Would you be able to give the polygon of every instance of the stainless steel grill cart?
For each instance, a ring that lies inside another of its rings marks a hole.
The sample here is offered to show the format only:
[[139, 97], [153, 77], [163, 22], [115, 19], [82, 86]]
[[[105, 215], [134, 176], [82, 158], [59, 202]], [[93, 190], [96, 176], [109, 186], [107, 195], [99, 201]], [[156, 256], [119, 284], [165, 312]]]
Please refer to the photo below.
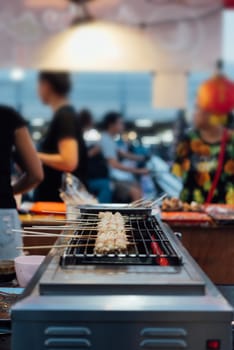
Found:
[[[129, 239], [132, 243], [127, 252], [99, 256], [94, 253], [92, 248], [93, 230], [87, 231], [82, 239], [82, 231], [76, 231], [77, 237], [71, 239], [72, 247], [64, 250], [53, 249], [25, 292], [24, 297], [12, 310], [13, 328], [13, 350], [22, 350], [29, 349], [40, 350], [67, 350], [71, 349], [110, 350], [140, 350], [144, 349], [167, 350], [185, 349], [190, 350], [231, 350], [231, 334], [232, 308], [208, 279], [183, 247], [174, 233], [153, 216], [142, 213], [128, 215], [128, 225], [132, 228], [129, 234]], [[89, 221], [89, 215], [84, 217]]]

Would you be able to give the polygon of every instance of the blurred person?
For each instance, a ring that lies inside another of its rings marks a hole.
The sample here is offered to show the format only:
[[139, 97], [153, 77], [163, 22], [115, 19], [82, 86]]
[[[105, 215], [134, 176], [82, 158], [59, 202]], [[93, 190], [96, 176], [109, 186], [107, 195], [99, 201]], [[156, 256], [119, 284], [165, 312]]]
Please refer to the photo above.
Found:
[[[122, 158], [121, 161], [122, 165], [133, 168], [139, 168], [144, 167], [146, 160], [150, 160], [150, 156], [146, 150], [141, 144], [140, 140], [134, 143], [128, 139], [128, 134], [126, 133], [121, 136], [120, 140], [117, 141], [118, 148], [120, 153], [122, 152], [126, 152], [137, 155], [142, 157], [137, 157], [138, 161], [134, 160], [130, 160], [127, 158]], [[142, 196], [146, 198], [150, 198], [155, 196], [155, 186], [153, 182], [152, 176], [149, 174], [145, 174], [140, 177], [139, 182], [142, 192]], [[129, 182], [135, 182], [135, 175], [131, 173], [122, 172], [118, 172], [117, 176], [121, 176], [118, 178]]]
[[234, 130], [234, 112], [233, 111], [229, 113], [228, 116], [228, 128], [232, 130]]
[[219, 203], [234, 204], [234, 133], [225, 128], [220, 124], [214, 124], [212, 121], [212, 114], [197, 106], [194, 118], [194, 129], [189, 131], [186, 136], [177, 146], [175, 163], [173, 167], [173, 173], [178, 176], [182, 177], [183, 181], [183, 189], [181, 193], [181, 199], [186, 202], [195, 201], [199, 203]]
[[171, 159], [173, 159], [175, 155], [174, 151], [179, 143], [184, 137], [186, 133], [187, 127], [188, 129], [188, 124], [186, 118], [186, 114], [185, 110], [182, 109], [178, 111], [176, 119], [173, 125], [173, 141], [171, 151]]
[[[24, 194], [39, 184], [43, 179], [43, 172], [40, 160], [38, 158], [24, 120], [19, 113], [10, 107], [0, 106], [0, 116], [2, 120], [0, 131], [0, 162], [1, 166], [0, 177], [0, 259], [13, 259], [22, 253], [22, 251], [15, 249], [23, 245], [20, 233], [11, 232], [14, 229], [21, 229], [21, 228], [16, 209], [16, 203], [13, 195]], [[13, 149], [17, 152], [21, 165], [21, 176], [11, 185], [11, 165], [13, 154]]]
[[36, 190], [34, 196], [34, 201], [55, 202], [60, 202], [59, 190], [61, 186], [62, 176], [63, 172], [69, 172], [79, 178], [81, 182], [86, 183], [86, 152], [78, 121], [77, 114], [74, 108], [71, 104], [68, 98], [71, 88], [71, 82], [69, 74], [65, 73], [47, 72], [39, 72], [38, 87], [38, 92], [42, 102], [50, 107], [53, 112], [53, 117], [48, 130], [40, 145], [40, 151], [38, 154], [43, 164], [45, 176], [44, 180]]
[[114, 181], [115, 191], [123, 202], [134, 201], [142, 198], [142, 191], [137, 181], [133, 178], [128, 176], [137, 175], [143, 175], [148, 174], [148, 170], [144, 168], [139, 169], [139, 168], [128, 166], [121, 163], [120, 158], [125, 159], [125, 158], [134, 161], [141, 161], [145, 158], [134, 154], [121, 149], [119, 149], [117, 144], [115, 141], [116, 136], [120, 135], [124, 130], [124, 125], [122, 117], [119, 113], [114, 112], [110, 112], [104, 117], [103, 126], [104, 131], [102, 134], [101, 143], [101, 147], [103, 154], [107, 161], [109, 166], [110, 176], [113, 181]]
[[[120, 158], [121, 164], [127, 167], [136, 168], [138, 167], [138, 161], [135, 159], [130, 159], [126, 157], [122, 156], [122, 154], [127, 152], [128, 154], [129, 152], [134, 155], [135, 155], [135, 153], [132, 144], [128, 139], [128, 137], [127, 132], [126, 134], [120, 135], [120, 139], [117, 141], [117, 145]], [[128, 172], [120, 172], [125, 179], [129, 181], [134, 181], [135, 179], [135, 177], [133, 173]]]
[[219, 59], [216, 63], [215, 67], [215, 71], [213, 75], [206, 81], [202, 83], [198, 90], [197, 99], [198, 105], [202, 108], [210, 112], [212, 115], [211, 119], [213, 123], [221, 124], [229, 128], [229, 113], [231, 113], [234, 108], [234, 84], [225, 73], [224, 68], [224, 62]]
[[[94, 194], [98, 199], [100, 203], [110, 203], [112, 200], [112, 191], [111, 182], [109, 178], [109, 174], [107, 162], [102, 153], [100, 145], [97, 141], [95, 143], [87, 146], [88, 150], [88, 154], [87, 169], [88, 167], [87, 176], [88, 188], [92, 194]], [[79, 116], [80, 125], [83, 133], [90, 131], [94, 126], [93, 117], [90, 111], [86, 109], [80, 111]]]

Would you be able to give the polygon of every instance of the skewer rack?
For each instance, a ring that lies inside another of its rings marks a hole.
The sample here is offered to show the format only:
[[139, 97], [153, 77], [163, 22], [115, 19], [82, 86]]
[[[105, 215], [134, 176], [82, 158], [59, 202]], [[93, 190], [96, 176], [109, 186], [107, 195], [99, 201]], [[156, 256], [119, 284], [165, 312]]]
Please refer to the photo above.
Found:
[[[131, 227], [128, 231], [128, 240], [130, 244], [125, 252], [108, 254], [95, 254], [93, 247], [95, 243], [95, 231], [93, 229], [82, 231], [82, 229], [75, 231], [74, 234], [78, 236], [73, 238], [68, 242], [71, 247], [66, 248], [60, 259], [60, 264], [62, 268], [71, 268], [77, 265], [82, 265], [86, 264], [95, 265], [150, 265], [173, 266], [182, 265], [182, 258], [175, 248], [164, 230], [162, 229], [160, 224], [154, 216], [149, 216], [144, 211], [144, 215], [135, 215], [131, 211], [131, 215], [120, 210], [121, 214], [125, 215], [129, 215], [126, 224]], [[89, 220], [94, 217], [92, 216], [85, 215], [88, 227]]]

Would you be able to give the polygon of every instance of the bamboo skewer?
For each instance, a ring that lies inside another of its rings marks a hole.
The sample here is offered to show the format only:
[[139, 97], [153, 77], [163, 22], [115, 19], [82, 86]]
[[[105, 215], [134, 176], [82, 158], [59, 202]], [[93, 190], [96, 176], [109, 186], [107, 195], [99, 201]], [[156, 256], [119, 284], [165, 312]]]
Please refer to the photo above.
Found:
[[15, 248], [18, 250], [22, 250], [31, 249], [29, 250], [38, 249], [49, 249], [56, 248], [54, 249], [67, 248], [71, 248], [88, 247], [94, 247], [94, 244], [62, 244], [60, 245], [51, 245], [33, 246], [29, 246], [19, 247]]
[[[17, 249], [36, 249], [65, 248], [69, 248], [76, 247], [74, 248], [85, 247], [94, 247], [94, 253], [96, 252], [97, 244], [97, 240], [99, 239], [100, 232], [102, 232], [102, 227], [98, 224], [94, 227], [90, 226], [86, 228], [87, 223], [83, 224], [85, 226], [73, 225], [60, 226], [60, 229], [66, 231], [71, 231], [74, 229], [82, 231], [88, 230], [91, 231], [97, 231], [97, 235], [96, 233], [93, 238], [97, 238], [93, 244], [88, 243], [92, 239], [91, 235], [88, 236], [88, 240], [83, 243], [81, 241], [85, 239], [85, 235], [77, 235], [73, 233], [72, 235], [62, 234], [53, 234], [46, 232], [37, 232], [39, 230], [54, 231], [58, 230], [58, 226], [49, 226], [45, 227], [37, 226], [23, 230], [14, 230], [14, 232], [19, 232], [23, 233], [25, 237], [33, 235], [43, 238], [48, 237], [60, 237], [73, 238], [75, 241], [71, 240], [65, 244], [60, 240], [53, 245], [44, 245], [20, 247]], [[127, 240], [126, 232], [129, 231], [125, 225], [123, 217], [119, 214], [114, 214], [110, 212], [110, 225], [116, 224], [108, 229], [108, 222], [106, 223], [104, 219], [105, 215], [100, 217], [100, 222], [102, 225], [104, 230], [112, 232], [113, 234], [121, 231], [124, 236], [124, 240]], [[116, 252], [123, 249], [127, 249], [127, 246], [135, 243], [127, 241], [129, 242], [119, 242], [116, 246]], [[120, 221], [120, 228], [118, 228], [117, 222], [113, 219], [116, 218]], [[101, 242], [99, 243], [98, 249], [101, 251], [102, 248], [100, 246]], [[99, 214], [93, 214], [90, 216], [94, 215], [99, 218]], [[32, 230], [33, 228], [38, 230], [33, 232]], [[130, 225], [131, 230], [132, 232], [132, 228]], [[88, 217], [90, 215], [87, 213]], [[109, 215], [106, 217], [109, 218]], [[115, 243], [115, 237], [114, 240]]]
[[143, 197], [139, 199], [132, 202], [128, 204], [128, 206], [132, 206], [138, 203], [143, 201], [144, 200], [146, 199]]
[[[71, 230], [80, 231], [96, 231], [97, 229], [97, 227], [65, 227], [61, 229], [63, 230], [61, 231], [73, 231]], [[57, 231], [59, 230], [55, 228], [57, 227], [31, 227], [38, 230], [46, 230], [53, 231]]]
[[[93, 228], [85, 227], [81, 229], [73, 228], [68, 228], [61, 230], [64, 231], [75, 231], [73, 230], [78, 231], [98, 231], [98, 228], [97, 227]], [[36, 228], [36, 230], [40, 230], [53, 231], [58, 231], [58, 230], [54, 228], [43, 227], [41, 228]], [[12, 230], [12, 232], [20, 233], [21, 232], [29, 232], [31, 231], [27, 229], [25, 230]], [[43, 233], [47, 233], [49, 232], [45, 232]]]
[[[63, 232], [68, 231], [90, 231], [88, 232], [94, 231], [98, 231], [100, 230], [96, 227], [85, 227], [81, 228], [73, 227], [69, 227], [67, 228], [63, 228], [62, 230]], [[58, 231], [58, 229], [49, 227], [40, 227], [42, 228], [36, 227], [32, 227], [32, 229], [40, 230], [53, 231]], [[129, 232], [136, 229], [133, 228], [131, 227], [125, 227], [125, 231], [128, 232]], [[13, 230], [13, 232], [22, 232], [22, 230]], [[25, 232], [29, 232], [29, 228], [25, 228]]]
[[[43, 213], [52, 214], [59, 214], [61, 215], [72, 214], [70, 215], [74, 214], [74, 215], [79, 213], [75, 212], [69, 212], [63, 213], [65, 212], [48, 211], [43, 211]], [[90, 216], [97, 217], [98, 220], [99, 217], [99, 213], [95, 214], [97, 213], [80, 212], [80, 215], [83, 216]], [[128, 219], [128, 216], [123, 216], [123, 217]], [[100, 212], [102, 212], [102, 210], [100, 207]], [[102, 209], [105, 211], [107, 211], [104, 208]], [[111, 207], [109, 211], [111, 212]], [[79, 220], [78, 218], [77, 222]]]
[[[99, 228], [96, 226], [72, 226], [66, 225], [68, 226], [61, 226], [59, 227], [60, 229], [65, 231], [68, 230], [74, 230], [78, 231], [87, 230], [93, 231], [91, 230], [96, 230]], [[42, 230], [53, 230], [58, 231], [58, 227], [56, 226], [34, 226], [30, 227], [26, 227], [23, 229], [27, 230], [31, 229]], [[133, 227], [129, 225], [125, 225], [124, 228], [126, 229], [130, 229], [134, 230], [134, 228]]]
[[[40, 235], [34, 234], [26, 234], [26, 233], [22, 235], [22, 237], [41, 238], [49, 238], [56, 237], [60, 238], [60, 237], [72, 239], [85, 240], [83, 239], [90, 240], [94, 240], [98, 237], [94, 235], [88, 236], [84, 235], [80, 236], [74, 235], [59, 235], [53, 234], [49, 235], [45, 234]], [[132, 236], [128, 236], [126, 237], [132, 238]]]
[[143, 198], [133, 202], [129, 204], [129, 208], [130, 207], [136, 208], [141, 206], [145, 207], [149, 207], [153, 208], [153, 206], [161, 201], [168, 196], [166, 195], [168, 194], [163, 194], [163, 195], [156, 199], [157, 200], [145, 199]]
[[64, 219], [48, 219], [40, 220], [40, 222], [44, 222], [59, 223], [78, 223], [87, 222], [87, 221], [91, 223], [94, 222], [99, 222], [99, 220], [97, 219], [83, 219], [81, 218], [76, 220]]
[[[92, 235], [74, 234], [68, 235], [70, 234], [61, 234], [42, 232], [32, 231], [26, 230], [28, 231], [22, 230], [12, 230], [13, 232], [20, 233], [24, 234], [24, 236], [30, 235], [32, 237], [62, 237], [73, 238], [82, 239], [93, 238], [97, 238], [97, 235]], [[131, 237], [133, 236], [129, 236], [127, 237]]]
[[77, 211], [76, 213], [74, 212], [70, 213], [72, 212], [65, 212], [55, 211], [51, 211], [43, 210], [42, 213], [49, 214], [56, 214], [60, 215], [73, 214], [79, 214]]
[[51, 211], [41, 211], [44, 213], [49, 214], [53, 214], [64, 215], [68, 214], [75, 215], [75, 214], [79, 215], [83, 216], [81, 215], [86, 215], [98, 217], [99, 215], [100, 214], [91, 213], [87, 213], [72, 211], [67, 212]]
[[158, 198], [154, 201], [152, 203], [152, 207], [156, 204], [160, 202], [168, 196], [167, 194], [164, 194]]
[[[15, 248], [18, 250], [22, 250], [31, 249], [29, 250], [36, 249], [49, 249], [56, 248], [54, 249], [67, 248], [72, 248], [89, 247], [95, 247], [95, 244], [62, 244], [60, 245], [51, 245], [33, 246], [29, 246], [19, 247]], [[136, 243], [128, 242], [127, 245], [133, 245]]]
[[58, 237], [71, 238], [84, 239], [95, 238], [98, 236], [96, 235], [80, 235], [70, 234], [72, 235], [66, 234], [57, 234], [41, 232], [31, 231], [15, 230], [12, 232], [18, 232], [23, 234], [24, 236], [29, 235], [33, 237], [39, 237], [37, 238], [43, 237], [41, 238], [52, 237]]
[[82, 235], [84, 236], [71, 235], [67, 235], [51, 234], [52, 235], [41, 234], [43, 235], [31, 234], [32, 233], [26, 234], [27, 233], [23, 234], [23, 237], [45, 238], [60, 237], [72, 239], [80, 239], [78, 240], [87, 239], [85, 240], [92, 239], [92, 240], [96, 239], [97, 236], [91, 235], [93, 236], [88, 236]]
[[150, 205], [151, 202], [148, 198], [148, 200], [144, 198], [138, 200], [134, 202], [133, 202], [128, 205], [129, 208], [135, 208], [143, 206], [141, 207], [143, 207], [147, 205]]
[[57, 230], [62, 229], [60, 230], [66, 229], [77, 230], [83, 228], [79, 226], [65, 225], [67, 226], [35, 226], [27, 227], [23, 228], [26, 230], [35, 229], [40, 230], [44, 229], [45, 230], [50, 229]]
[[[89, 224], [95, 223], [99, 223], [100, 221], [101, 220], [97, 217], [95, 218], [91, 218], [87, 219], [83, 218], [84, 219], [80, 218], [76, 220], [70, 219], [50, 219], [40, 220], [40, 222], [44, 222], [59, 223], [84, 223], [82, 222]], [[127, 220], [129, 220], [129, 217], [127, 216], [122, 216]], [[89, 215], [88, 213], [87, 215]], [[96, 217], [96, 214], [95, 215]]]

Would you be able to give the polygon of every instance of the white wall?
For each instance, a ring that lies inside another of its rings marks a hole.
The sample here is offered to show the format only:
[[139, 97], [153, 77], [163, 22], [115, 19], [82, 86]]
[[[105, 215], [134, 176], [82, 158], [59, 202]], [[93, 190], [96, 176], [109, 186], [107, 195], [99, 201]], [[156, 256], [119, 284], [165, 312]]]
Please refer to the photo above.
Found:
[[223, 57], [226, 62], [234, 64], [234, 9], [233, 11], [229, 10], [230, 11], [225, 11], [223, 17]]

